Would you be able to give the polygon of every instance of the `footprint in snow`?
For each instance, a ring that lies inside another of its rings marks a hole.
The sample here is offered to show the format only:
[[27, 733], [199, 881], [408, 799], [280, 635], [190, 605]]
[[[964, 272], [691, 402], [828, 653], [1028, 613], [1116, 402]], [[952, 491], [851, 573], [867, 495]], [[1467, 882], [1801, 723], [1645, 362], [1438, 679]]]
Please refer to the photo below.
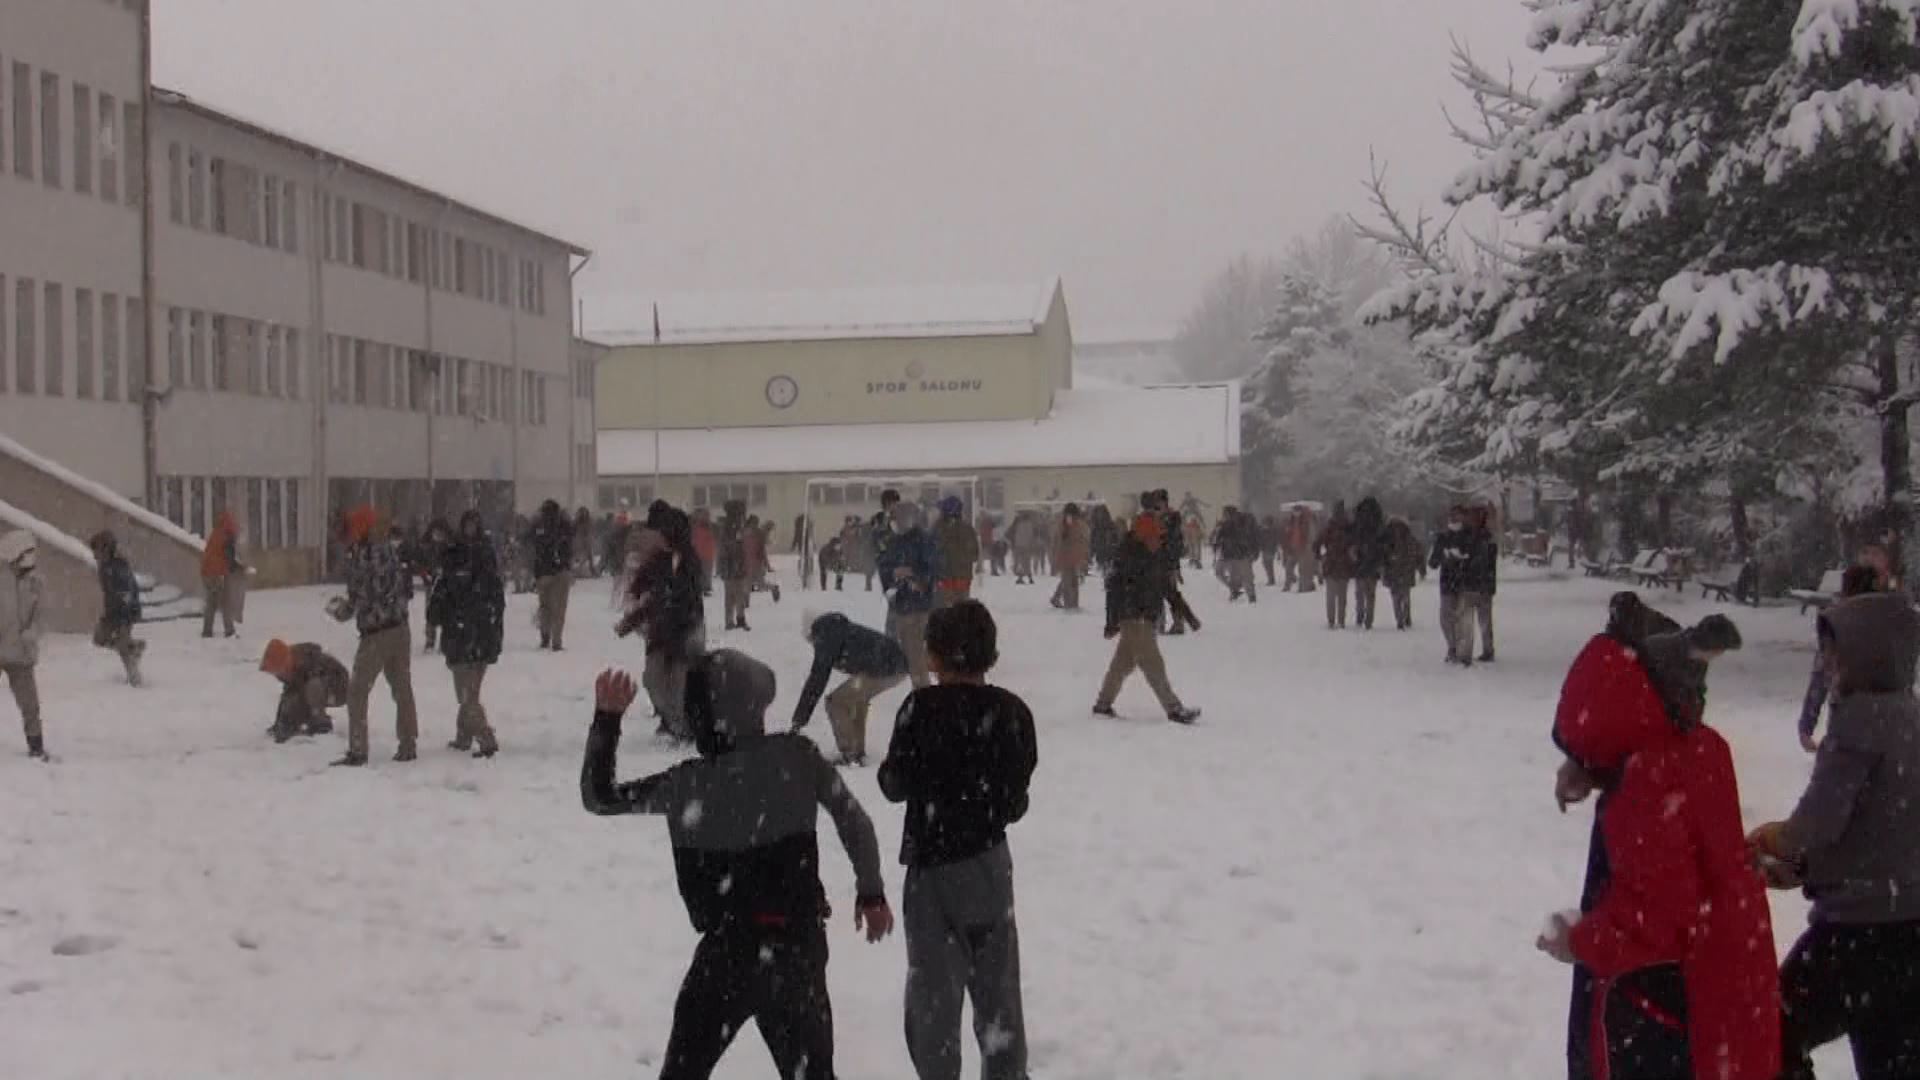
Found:
[[9, 995], [20, 996], [35, 993], [45, 989], [45, 983], [34, 979], [26, 979], [15, 982], [8, 987]]
[[55, 944], [52, 949], [53, 955], [65, 957], [77, 957], [94, 955], [111, 950], [119, 944], [119, 938], [109, 935], [78, 934], [65, 938]]

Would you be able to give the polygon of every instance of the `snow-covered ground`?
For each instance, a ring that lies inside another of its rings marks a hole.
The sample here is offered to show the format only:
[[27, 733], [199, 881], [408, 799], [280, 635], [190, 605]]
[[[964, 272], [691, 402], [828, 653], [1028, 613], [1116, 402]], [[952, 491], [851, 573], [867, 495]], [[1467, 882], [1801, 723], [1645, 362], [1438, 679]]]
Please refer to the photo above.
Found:
[[[486, 688], [503, 755], [483, 764], [441, 748], [454, 724], [451, 684], [437, 659], [417, 661], [423, 761], [392, 765], [392, 704], [375, 692], [374, 768], [329, 771], [340, 736], [274, 747], [264, 736], [276, 689], [254, 666], [267, 636], [317, 640], [346, 657], [350, 633], [323, 616], [321, 589], [255, 594], [241, 640], [202, 642], [185, 622], [153, 629], [147, 690], [119, 685], [115, 660], [78, 637], [50, 641], [40, 672], [55, 766], [19, 758], [10, 699], [0, 698], [0, 1076], [41, 1078], [651, 1076], [693, 938], [674, 886], [665, 826], [652, 820], [589, 818], [576, 784], [595, 671], [637, 661], [635, 646], [612, 638], [606, 582], [576, 591], [567, 654], [535, 652], [527, 598], [514, 598], [507, 655]], [[1258, 606], [1229, 605], [1209, 575], [1190, 586], [1207, 630], [1166, 644], [1176, 688], [1207, 714], [1193, 730], [1165, 724], [1136, 680], [1113, 723], [1086, 712], [1109, 652], [1096, 615], [1051, 612], [1046, 589], [990, 581], [983, 593], [1002, 621], [1003, 683], [1028, 696], [1040, 723], [1041, 761], [1030, 818], [1013, 833], [1035, 1076], [1043, 1080], [1299, 1077], [1547, 1079], [1560, 1071], [1567, 973], [1531, 948], [1544, 915], [1576, 901], [1591, 812], [1556, 813], [1547, 730], [1560, 678], [1576, 647], [1604, 621], [1605, 585], [1510, 573], [1499, 600], [1500, 664], [1463, 673], [1442, 666], [1431, 586], [1418, 595], [1416, 633], [1329, 634], [1316, 597], [1264, 593]], [[1715, 670], [1710, 715], [1736, 746], [1749, 825], [1789, 810], [1809, 769], [1792, 724], [1809, 657], [1809, 624], [1791, 610], [1736, 611], [1750, 646]], [[910, 1074], [901, 1038], [902, 942], [860, 943], [850, 924], [851, 875], [829, 828], [822, 837], [829, 888], [837, 903], [832, 977], [843, 1078], [893, 1080]], [[770, 661], [783, 679], [775, 721], [789, 713], [806, 668], [801, 607], [834, 604], [877, 623], [878, 595], [790, 591], [779, 607], [757, 596], [753, 632], [723, 638]], [[772, 1070], [756, 1035], [744, 1035], [718, 1075], [762, 1078]], [[864, 771], [852, 778], [893, 855], [900, 821]], [[623, 778], [669, 763], [645, 739], [629, 740]], [[1783, 948], [1805, 917], [1797, 897], [1775, 897]], [[896, 693], [877, 709], [873, 743], [884, 747]], [[1692, 597], [1668, 608], [1688, 622], [1712, 609]]]

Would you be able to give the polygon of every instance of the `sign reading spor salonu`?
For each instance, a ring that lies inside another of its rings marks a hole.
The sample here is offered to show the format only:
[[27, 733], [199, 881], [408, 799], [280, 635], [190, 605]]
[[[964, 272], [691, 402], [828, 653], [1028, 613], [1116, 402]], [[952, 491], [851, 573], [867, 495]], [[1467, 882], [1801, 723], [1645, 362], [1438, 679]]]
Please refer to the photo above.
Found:
[[867, 382], [867, 394], [872, 395], [919, 393], [977, 393], [983, 390], [984, 380], [979, 378], [953, 379], [926, 376], [922, 363], [916, 361], [909, 364], [902, 379], [896, 380], [871, 380]]

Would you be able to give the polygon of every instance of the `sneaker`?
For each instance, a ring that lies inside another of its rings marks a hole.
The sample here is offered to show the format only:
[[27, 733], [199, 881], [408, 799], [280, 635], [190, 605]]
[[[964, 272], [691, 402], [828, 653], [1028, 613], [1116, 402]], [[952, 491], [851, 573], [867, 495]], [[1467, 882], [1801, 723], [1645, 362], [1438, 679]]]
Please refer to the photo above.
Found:
[[1168, 712], [1168, 721], [1183, 725], [1193, 725], [1201, 715], [1200, 709], [1182, 706]]
[[43, 738], [34, 737], [28, 739], [28, 755], [30, 759], [45, 762], [50, 760], [44, 746]]
[[492, 746], [483, 746], [473, 751], [472, 758], [480, 760], [491, 759], [497, 754], [498, 750], [497, 744]]
[[1490, 664], [1495, 662], [1495, 653], [1490, 650], [1483, 653], [1479, 656], [1479, 662]]
[[367, 763], [366, 754], [350, 752], [339, 759], [331, 763], [331, 767], [349, 767], [353, 768], [364, 767]]
[[469, 752], [473, 746], [471, 740], [456, 738], [447, 744], [447, 748], [454, 751], [464, 753]]
[[862, 768], [866, 766], [867, 760], [864, 754], [855, 755], [847, 754], [837, 758], [834, 764], [838, 767], [845, 768]]
[[415, 747], [411, 745], [403, 745], [398, 748], [393, 759], [395, 762], [402, 763], [414, 762], [417, 758], [417, 753]]
[[1093, 706], [1091, 711], [1093, 715], [1109, 719], [1113, 719], [1117, 718], [1117, 711], [1113, 706], [1097, 704]]

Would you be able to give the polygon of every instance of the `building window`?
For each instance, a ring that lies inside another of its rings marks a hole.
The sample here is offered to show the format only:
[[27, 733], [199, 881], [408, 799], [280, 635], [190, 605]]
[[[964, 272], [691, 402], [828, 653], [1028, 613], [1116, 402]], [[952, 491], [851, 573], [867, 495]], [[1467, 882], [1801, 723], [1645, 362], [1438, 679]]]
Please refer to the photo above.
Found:
[[228, 235], [228, 201], [230, 193], [228, 185], [228, 170], [226, 162], [222, 158], [214, 157], [208, 163], [211, 230], [218, 235]]
[[259, 478], [249, 478], [243, 481], [245, 489], [247, 537], [257, 543], [265, 535], [264, 520], [263, 481]]
[[38, 387], [38, 366], [40, 357], [36, 332], [36, 312], [39, 302], [37, 283], [31, 279], [17, 278], [15, 291], [16, 367], [15, 387], [20, 394], [35, 394]]
[[[120, 172], [122, 165], [121, 148], [124, 134], [119, 130], [118, 104], [112, 96], [103, 92], [98, 95], [98, 129], [96, 136], [99, 141], [100, 164], [98, 180], [98, 193], [103, 201], [118, 203], [121, 195]], [[129, 179], [129, 184], [137, 182]]]
[[335, 261], [345, 264], [353, 264], [352, 252], [353, 218], [349, 211], [349, 202], [343, 197], [334, 197], [333, 202], [333, 217], [335, 252]]
[[123, 185], [126, 205], [139, 207], [144, 199], [142, 168], [145, 158], [144, 132], [141, 105], [136, 102], [128, 102], [123, 108], [122, 134], [126, 149], [121, 160], [126, 171]]
[[113, 293], [104, 293], [100, 299], [101, 376], [100, 388], [102, 401], [118, 401], [120, 393], [120, 311], [119, 298]]
[[188, 343], [189, 385], [196, 390], [207, 390], [207, 325], [205, 313], [195, 310], [188, 313]]
[[300, 401], [303, 393], [301, 339], [299, 331], [293, 328], [285, 328], [283, 332], [284, 338], [284, 353], [286, 365], [285, 380], [287, 398]]
[[41, 177], [46, 187], [57, 188], [61, 185], [61, 154], [60, 81], [57, 75], [43, 72], [40, 79], [41, 165]]
[[288, 253], [298, 255], [300, 248], [298, 237], [298, 186], [291, 181], [282, 181], [281, 187], [282, 201], [281, 209], [282, 217], [281, 227], [282, 249]]
[[73, 169], [74, 191], [83, 194], [93, 194], [94, 156], [97, 152], [92, 133], [93, 111], [94, 105], [90, 88], [76, 82], [72, 87], [73, 109]]
[[[752, 484], [749, 499], [751, 505], [757, 507], [765, 507], [768, 503], [768, 487], [764, 484]], [[582, 448], [589, 454], [589, 473], [591, 470], [591, 447]]]
[[5, 274], [0, 274], [0, 395], [8, 392], [11, 373], [7, 360], [7, 351], [10, 340], [7, 333], [7, 306], [8, 294]]
[[261, 338], [262, 324], [250, 319], [235, 320], [236, 328], [237, 359], [244, 369], [243, 383], [247, 393], [258, 396], [264, 392], [264, 382], [261, 370], [262, 343]]
[[188, 529], [203, 536], [207, 530], [207, 484], [205, 478], [193, 477], [188, 480], [189, 495], [188, 520], [184, 525]]
[[44, 287], [44, 304], [45, 378], [44, 391], [49, 396], [63, 396], [65, 391], [64, 308], [64, 296], [62, 286], [48, 282]]
[[298, 548], [302, 543], [300, 481], [296, 478], [290, 478], [285, 481], [286, 546]]
[[186, 181], [185, 176], [185, 158], [183, 149], [178, 142], [169, 143], [168, 154], [169, 197], [169, 218], [172, 223], [178, 225], [185, 224]]
[[990, 478], [983, 481], [982, 501], [985, 509], [999, 511], [1004, 510], [1006, 504], [1005, 485], [1003, 480], [998, 478]]
[[166, 517], [176, 525], [184, 528], [186, 524], [186, 516], [183, 479], [178, 477], [169, 477], [164, 484], [165, 489]]
[[12, 65], [13, 84], [14, 170], [17, 176], [28, 179], [33, 177], [34, 118], [32, 69], [29, 65], [16, 61]]
[[264, 481], [265, 487], [265, 517], [264, 546], [269, 550], [277, 550], [286, 546], [283, 507], [283, 482], [278, 479], [268, 479]]
[[234, 389], [230, 369], [229, 321], [225, 315], [213, 314], [208, 322], [208, 335], [210, 350], [210, 376], [211, 388], [216, 391], [229, 391]]
[[202, 229], [206, 226], [205, 199], [205, 163], [199, 151], [189, 148], [187, 154], [187, 181], [188, 223], [193, 229]]
[[269, 325], [263, 326], [265, 347], [265, 393], [276, 398], [282, 395], [283, 360], [281, 349], [281, 332], [279, 328]]
[[125, 300], [124, 306], [127, 329], [124, 339], [126, 347], [125, 360], [125, 383], [127, 400], [134, 401], [137, 393], [144, 393], [147, 386], [148, 319], [146, 304], [143, 298], [131, 297]]
[[176, 388], [186, 386], [186, 313], [180, 308], [168, 308], [168, 364], [169, 386]]
[[276, 249], [280, 247], [280, 235], [281, 229], [279, 180], [274, 176], [266, 176], [263, 181], [262, 191], [264, 236], [264, 242], [267, 247]]
[[76, 289], [74, 297], [75, 319], [75, 396], [80, 399], [89, 400], [95, 397], [95, 332], [94, 297], [92, 291], [87, 289]]

